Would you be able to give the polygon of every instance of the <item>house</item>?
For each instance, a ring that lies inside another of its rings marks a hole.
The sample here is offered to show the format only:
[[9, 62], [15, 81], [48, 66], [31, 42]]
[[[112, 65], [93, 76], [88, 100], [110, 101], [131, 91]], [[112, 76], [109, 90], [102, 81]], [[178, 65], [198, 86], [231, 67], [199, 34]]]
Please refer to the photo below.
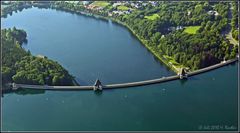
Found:
[[113, 11], [114, 15], [115, 14], [121, 15], [125, 13], [122, 11]]
[[213, 11], [212, 10], [208, 11], [209, 16], [210, 15], [213, 15], [218, 16], [220, 14], [216, 11]]
[[112, 16], [112, 13], [108, 12], [108, 16]]
[[78, 1], [64, 1], [67, 3], [71, 3], [76, 4], [80, 2]]
[[115, 3], [111, 6], [116, 7], [120, 5], [122, 5], [122, 3]]
[[178, 26], [177, 25], [176, 30], [180, 30], [183, 29], [183, 26]]
[[88, 5], [89, 3], [89, 1], [82, 1], [83, 5]]
[[157, 6], [157, 1], [149, 1], [149, 3], [153, 6]]

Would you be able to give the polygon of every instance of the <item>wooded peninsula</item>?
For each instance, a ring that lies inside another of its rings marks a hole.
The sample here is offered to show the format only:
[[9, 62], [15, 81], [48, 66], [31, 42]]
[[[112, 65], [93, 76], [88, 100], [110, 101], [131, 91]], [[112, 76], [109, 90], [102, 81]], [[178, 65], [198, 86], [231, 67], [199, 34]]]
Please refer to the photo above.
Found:
[[27, 42], [26, 36], [27, 38], [27, 34], [24, 30], [16, 29], [15, 27], [11, 29], [3, 29], [1, 30], [2, 52], [2, 74], [3, 84], [11, 82], [24, 84], [47, 85], [73, 85], [73, 79], [74, 79], [61, 65], [56, 62], [51, 60], [44, 56], [34, 56], [29, 52], [31, 51], [27, 51], [23, 48], [22, 47], [23, 43]]
[[[41, 8], [50, 8], [72, 12], [73, 13], [89, 15], [105, 19], [109, 19], [125, 26], [161, 61], [177, 73], [181, 68], [185, 68], [189, 71], [193, 71], [219, 63], [222, 61], [235, 58], [238, 54], [238, 30], [239, 26], [238, 21], [238, 6], [236, 2], [173, 2], [151, 1], [140, 1], [136, 2], [130, 1], [115, 2], [107, 1], [58, 1], [54, 2], [19, 2], [1, 3], [5, 6], [1, 11], [3, 17], [7, 17], [8, 14], [11, 15], [13, 11], [22, 10], [34, 6]], [[38, 57], [31, 55], [30, 51], [25, 51], [21, 46], [26, 40], [27, 35], [25, 31], [14, 28], [12, 29], [5, 29], [1, 30], [2, 34], [1, 38], [3, 47], [3, 65], [2, 70], [4, 82], [11, 81], [18, 83], [34, 84], [61, 85], [72, 85], [72, 81], [73, 77], [59, 64], [45, 57]]]

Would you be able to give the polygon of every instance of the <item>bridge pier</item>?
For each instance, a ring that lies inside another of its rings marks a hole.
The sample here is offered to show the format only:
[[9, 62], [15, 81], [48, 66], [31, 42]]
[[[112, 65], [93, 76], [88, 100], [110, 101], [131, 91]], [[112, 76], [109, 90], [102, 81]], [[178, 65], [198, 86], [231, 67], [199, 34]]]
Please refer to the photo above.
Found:
[[181, 68], [180, 72], [178, 74], [181, 80], [182, 79], [187, 79], [188, 77], [188, 75], [185, 69], [183, 68]]
[[20, 88], [19, 87], [17, 84], [13, 83], [12, 84], [12, 90], [16, 90]]
[[94, 87], [93, 85], [93, 90], [96, 91], [102, 91], [103, 86], [102, 85], [102, 84], [98, 78], [95, 82]]

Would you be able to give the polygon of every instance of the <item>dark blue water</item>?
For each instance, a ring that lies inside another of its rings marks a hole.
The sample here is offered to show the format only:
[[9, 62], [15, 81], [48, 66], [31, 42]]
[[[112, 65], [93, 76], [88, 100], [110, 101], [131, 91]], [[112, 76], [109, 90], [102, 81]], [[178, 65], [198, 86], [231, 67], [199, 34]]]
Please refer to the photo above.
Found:
[[[37, 91], [25, 90], [14, 93], [4, 94], [2, 101], [2, 130], [76, 130], [138, 130], [152, 131], [161, 130], [237, 130], [238, 106], [238, 68], [236, 63], [222, 68], [192, 77], [185, 81], [178, 80], [160, 84], [129, 88], [103, 91], [101, 94], [97, 94], [92, 91]], [[28, 32], [28, 44], [24, 47], [29, 50], [35, 55], [40, 54], [45, 55], [52, 59], [56, 60], [73, 74], [77, 79], [77, 81], [83, 84], [92, 84], [96, 78], [100, 78], [104, 83], [114, 83], [134, 81], [154, 78], [173, 74], [173, 72], [169, 71], [154, 58], [127, 29], [121, 26], [110, 22], [54, 10], [31, 8], [1, 20], [3, 28], [16, 26], [18, 28], [22, 28]], [[219, 129], [214, 129], [213, 126], [219, 126]]]
[[148, 50], [125, 28], [110, 21], [104, 21], [89, 17], [47, 9], [41, 9], [33, 8], [21, 11], [20, 13], [14, 13], [12, 16], [2, 20], [2, 27], [6, 28], [15, 26], [26, 30], [28, 37], [28, 44], [24, 47], [30, 50], [35, 55], [41, 54], [46, 56], [51, 59], [58, 61], [62, 65], [74, 76], [80, 84], [93, 84], [98, 77], [104, 84], [113, 83], [118, 83], [143, 80], [157, 78], [173, 74], [173, 72], [168, 70], [164, 65], [160, 64]]

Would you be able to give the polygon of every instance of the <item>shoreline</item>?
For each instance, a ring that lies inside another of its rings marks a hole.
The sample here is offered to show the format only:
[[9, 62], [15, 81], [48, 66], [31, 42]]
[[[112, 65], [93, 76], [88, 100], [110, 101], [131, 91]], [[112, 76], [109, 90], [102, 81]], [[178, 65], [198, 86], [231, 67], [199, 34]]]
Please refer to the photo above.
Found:
[[[155, 51], [152, 47], [148, 46], [146, 42], [147, 40], [142, 39], [139, 35], [136, 34], [132, 28], [125, 23], [118, 20], [114, 18], [106, 16], [99, 15], [97, 14], [91, 13], [84, 11], [75, 11], [67, 9], [63, 9], [56, 7], [52, 7], [49, 9], [54, 9], [67, 12], [73, 13], [78, 15], [82, 15], [95, 18], [96, 19], [111, 20], [113, 22], [122, 26], [130, 31], [132, 35], [134, 35], [149, 52], [161, 62], [165, 64], [166, 67], [170, 68], [170, 70], [177, 74], [180, 72], [178, 71], [180, 70], [176, 69], [176, 66], [171, 64], [165, 60], [163, 56], [159, 55], [156, 50]], [[221, 61], [220, 63], [214, 64], [213, 65], [198, 69], [193, 71], [188, 71], [192, 73], [193, 73], [200, 70], [205, 69], [207, 69], [211, 67], [216, 66], [222, 63]], [[236, 58], [230, 59], [225, 62], [229, 61], [234, 60], [238, 61], [239, 60], [236, 56]], [[183, 64], [180, 64], [184, 66], [183, 68], [186, 68]]]
[[[8, 15], [11, 15], [15, 10], [17, 11], [21, 10], [18, 8], [22, 8], [22, 10], [25, 9], [34, 8], [32, 7], [43, 8], [52, 8], [50, 7], [45, 7], [44, 5], [38, 4], [35, 4], [31, 5], [26, 5], [18, 7], [14, 10], [13, 10], [10, 12], [5, 13], [7, 14], [1, 15], [1, 19], [9, 17]], [[10, 92], [14, 91], [9, 85], [8, 87], [9, 82], [11, 84], [15, 82], [9, 81], [6, 83], [0, 82], [2, 83], [1, 90], [4, 94], [6, 92]], [[69, 73], [69, 74], [71, 77], [71, 86], [78, 86], [80, 85], [76, 80], [74, 76]], [[64, 68], [61, 64], [59, 64], [64, 70], [68, 71], [68, 70]], [[31, 56], [36, 57], [38, 57], [38, 55], [35, 55], [31, 54]], [[26, 49], [22, 47], [24, 51], [28, 52], [27, 51]], [[57, 61], [53, 60], [51, 60], [55, 62]], [[47, 56], [43, 56], [44, 58]], [[3, 29], [5, 29], [4, 27]], [[7, 29], [9, 29], [8, 27]]]
[[178, 74], [178, 70], [176, 69], [166, 61], [162, 58], [165, 58], [160, 56], [162, 55], [160, 55], [152, 48], [146, 44], [146, 40], [143, 39], [133, 31], [133, 29], [125, 23], [115, 19], [111, 17], [107, 17], [91, 13], [90, 13], [83, 11], [78, 11], [78, 12], [70, 10], [61, 9], [54, 7], [49, 8], [52, 9], [53, 9], [67, 12], [72, 13], [79, 15], [82, 15], [95, 18], [96, 19], [100, 19], [109, 20], [107, 21], [111, 20], [113, 22], [122, 26], [130, 31], [132, 35], [134, 35], [148, 51], [161, 62], [165, 64], [166, 67], [170, 68], [170, 70], [177, 74]]
[[[159, 61], [163, 63], [174, 72], [177, 73], [178, 73], [177, 69], [175, 69], [173, 65], [169, 64], [166, 60], [162, 59], [165, 58], [160, 56], [162, 55], [158, 55], [160, 54], [150, 46], [147, 45], [146, 40], [143, 39], [135, 33], [131, 27], [130, 27], [125, 23], [111, 17], [103, 16], [92, 13], [90, 13], [82, 11], [76, 11], [60, 9], [55, 7], [50, 7], [47, 9], [53, 9], [68, 12], [79, 15], [82, 15], [92, 17], [96, 19], [101, 19], [111, 21], [122, 26], [124, 26], [124, 28], [127, 28], [132, 34], [133, 35], [140, 41], [142, 45], [150, 51], [158, 60]], [[230, 63], [229, 63], [222, 65], [225, 62], [221, 62], [217, 64], [216, 64], [203, 68], [194, 71], [190, 71], [189, 74], [189, 76], [200, 74], [205, 72], [210, 71], [217, 68], [224, 66]], [[74, 77], [72, 83], [74, 84], [72, 85], [77, 87], [80, 86], [77, 81], [76, 81]], [[233, 60], [235, 61], [234, 62], [239, 60], [238, 58], [234, 58], [226, 61], [227, 62], [232, 61], [231, 63], [233, 63]], [[211, 69], [209, 69], [213, 67], [215, 68]], [[201, 71], [204, 70], [203, 72], [198, 72]], [[193, 73], [198, 73], [196, 74], [191, 74]], [[143, 81], [138, 81], [141, 82]], [[156, 80], [155, 78], [154, 80]], [[82, 87], [84, 87], [83, 85]], [[218, 67], [215, 67], [216, 66]], [[208, 71], [205, 71], [206, 70]]]

